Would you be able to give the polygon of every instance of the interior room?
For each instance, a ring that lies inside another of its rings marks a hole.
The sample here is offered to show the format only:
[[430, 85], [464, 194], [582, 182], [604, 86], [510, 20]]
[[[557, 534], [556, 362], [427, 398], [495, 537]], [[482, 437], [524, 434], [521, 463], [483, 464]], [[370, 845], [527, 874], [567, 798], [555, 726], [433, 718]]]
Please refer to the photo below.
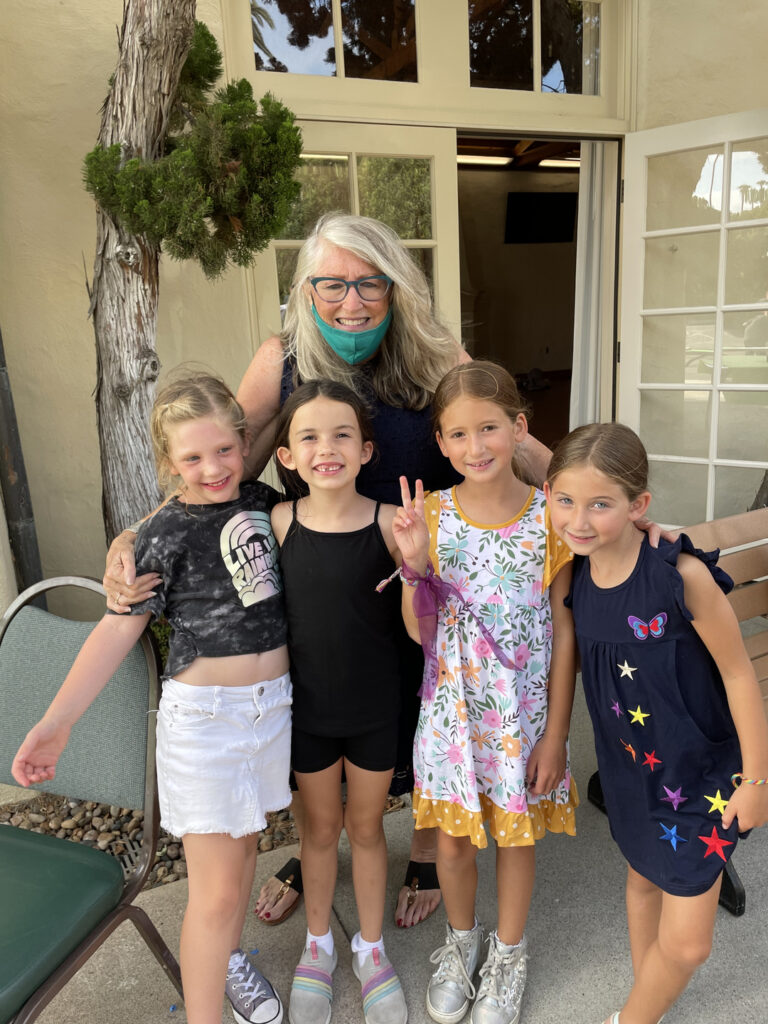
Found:
[[514, 374], [533, 412], [531, 428], [536, 437], [551, 446], [568, 432], [572, 359], [580, 144], [575, 140], [463, 136], [458, 137], [458, 183], [461, 254], [461, 303], [463, 339], [472, 356], [501, 362]]

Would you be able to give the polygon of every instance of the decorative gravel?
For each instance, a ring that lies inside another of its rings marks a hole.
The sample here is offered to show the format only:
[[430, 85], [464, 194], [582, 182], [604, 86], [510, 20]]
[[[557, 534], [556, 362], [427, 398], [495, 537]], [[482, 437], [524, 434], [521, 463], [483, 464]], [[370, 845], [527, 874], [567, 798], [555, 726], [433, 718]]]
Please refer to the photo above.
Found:
[[[90, 801], [79, 801], [47, 794], [39, 794], [29, 799], [0, 808], [0, 824], [53, 835], [107, 851], [127, 864], [143, 838], [143, 812]], [[154, 864], [146, 884], [147, 888], [170, 883], [186, 877], [187, 870], [182, 843], [161, 829]], [[263, 852], [299, 842], [291, 812], [287, 809], [267, 815], [268, 825], [259, 837], [259, 850]], [[385, 813], [403, 807], [403, 801], [399, 798], [390, 798]]]

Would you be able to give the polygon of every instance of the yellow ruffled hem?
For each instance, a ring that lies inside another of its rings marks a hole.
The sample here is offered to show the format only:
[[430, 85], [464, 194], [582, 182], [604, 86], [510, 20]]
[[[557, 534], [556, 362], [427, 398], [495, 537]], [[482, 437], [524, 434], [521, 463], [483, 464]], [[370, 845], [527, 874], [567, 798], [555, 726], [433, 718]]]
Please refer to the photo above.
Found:
[[480, 794], [482, 812], [473, 812], [449, 801], [432, 800], [426, 797], [418, 789], [413, 792], [413, 812], [416, 829], [438, 828], [450, 835], [459, 837], [468, 836], [473, 844], [479, 848], [488, 846], [484, 822], [498, 846], [529, 846], [542, 838], [546, 831], [576, 836], [574, 809], [580, 804], [575, 782], [572, 778], [568, 804], [558, 804], [549, 800], [542, 800], [537, 804], [530, 804], [527, 812], [517, 813], [507, 812], [494, 803], [484, 794]]

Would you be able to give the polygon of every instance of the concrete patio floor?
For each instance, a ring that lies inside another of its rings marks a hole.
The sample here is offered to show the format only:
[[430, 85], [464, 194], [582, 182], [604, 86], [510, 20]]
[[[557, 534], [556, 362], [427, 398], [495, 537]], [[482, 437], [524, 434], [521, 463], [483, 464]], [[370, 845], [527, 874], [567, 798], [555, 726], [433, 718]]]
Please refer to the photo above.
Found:
[[[572, 758], [582, 800], [577, 816], [578, 837], [547, 836], [537, 848], [538, 874], [528, 929], [530, 954], [528, 982], [520, 1024], [600, 1024], [622, 1001], [632, 982], [623, 903], [624, 863], [609, 834], [607, 819], [586, 800], [587, 780], [596, 766], [586, 711], [579, 689], [572, 733]], [[739, 846], [734, 861], [747, 889], [747, 913], [738, 919], [719, 909], [713, 954], [665, 1020], [670, 1024], [764, 1024], [768, 1019], [768, 887], [765, 883], [768, 829], [762, 829]], [[121, 1024], [185, 1024], [186, 1016], [173, 988], [131, 926], [124, 923], [39, 1018], [41, 1024], [82, 1024], [99, 1021]], [[426, 923], [404, 932], [391, 923], [392, 907], [408, 861], [411, 811], [405, 809], [384, 818], [390, 853], [389, 889], [384, 934], [386, 948], [405, 989], [411, 1024], [428, 1024], [423, 997], [430, 972], [429, 953], [443, 942], [445, 916], [442, 907]], [[334, 906], [333, 929], [340, 954], [334, 979], [333, 1021], [337, 1024], [363, 1024], [360, 990], [350, 966], [349, 939], [358, 928], [351, 883], [349, 849], [345, 839], [341, 843], [339, 879]], [[259, 949], [256, 965], [272, 980], [287, 1005], [293, 971], [304, 941], [305, 919], [301, 909], [279, 927], [266, 927], [249, 912], [242, 947]], [[139, 899], [176, 955], [187, 890], [186, 882], [178, 882], [143, 893]], [[490, 927], [495, 923], [494, 853], [490, 847], [479, 855], [478, 918]], [[253, 894], [293, 851], [279, 848], [260, 857]], [[233, 1021], [227, 1008], [221, 1021]]]

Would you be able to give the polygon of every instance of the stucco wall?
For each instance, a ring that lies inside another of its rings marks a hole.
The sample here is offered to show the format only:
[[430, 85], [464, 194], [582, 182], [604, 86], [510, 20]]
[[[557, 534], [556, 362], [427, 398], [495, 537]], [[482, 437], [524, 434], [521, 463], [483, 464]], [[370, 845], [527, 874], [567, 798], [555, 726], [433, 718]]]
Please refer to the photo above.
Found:
[[[0, 178], [3, 200], [0, 210], [0, 250], [3, 254], [3, 272], [0, 276], [0, 320], [30, 486], [45, 575], [76, 572], [102, 576], [104, 539], [100, 502], [100, 468], [93, 392], [96, 380], [95, 349], [84, 278], [92, 273], [95, 232], [94, 202], [82, 187], [82, 159], [95, 143], [103, 98], [117, 58], [116, 29], [123, 17], [121, 0], [79, 0], [76, 4], [44, 0], [4, 0], [0, 7], [0, 37], [3, 41], [3, 58], [0, 62]], [[206, 361], [236, 385], [252, 353], [245, 273], [238, 271], [211, 285], [195, 267], [162, 261], [158, 349], [165, 368], [185, 359]], [[220, 37], [219, 0], [200, 0], [197, 15]]]
[[763, 0], [638, 0], [636, 123], [634, 127], [639, 130], [768, 106], [768, 75], [766, 71], [766, 54], [768, 50], [768, 8]]

